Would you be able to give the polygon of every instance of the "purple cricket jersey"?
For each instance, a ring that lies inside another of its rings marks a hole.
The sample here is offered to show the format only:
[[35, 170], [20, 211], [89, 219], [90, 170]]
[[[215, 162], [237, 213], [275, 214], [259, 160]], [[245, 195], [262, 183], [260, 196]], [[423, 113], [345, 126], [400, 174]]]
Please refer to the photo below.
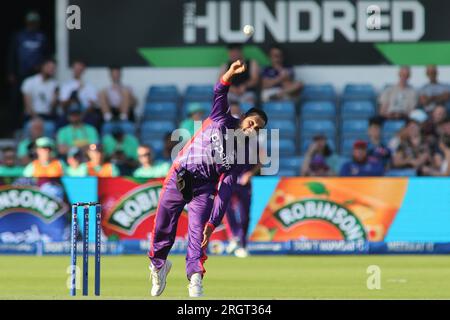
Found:
[[195, 134], [193, 139], [178, 156], [175, 162], [192, 173], [196, 179], [217, 182], [221, 174], [229, 172], [232, 168], [232, 164], [234, 161], [234, 152], [226, 152], [222, 139], [226, 134], [226, 129], [235, 129], [239, 123], [239, 119], [234, 118], [230, 113], [227, 97], [229, 86], [219, 81], [215, 86], [214, 93], [215, 91], [214, 101], [210, 115], [203, 123], [201, 130]]
[[229, 83], [224, 83], [222, 80], [215, 85], [214, 94], [214, 100], [211, 112], [209, 116], [203, 123], [202, 129], [197, 133], [191, 141], [178, 156], [175, 162], [179, 167], [184, 168], [191, 172], [196, 180], [205, 180], [205, 182], [219, 183], [218, 189], [214, 203], [214, 207], [209, 222], [216, 227], [220, 224], [232, 193], [232, 185], [236, 183], [238, 176], [250, 165], [246, 164], [236, 164], [235, 156], [236, 154], [235, 150], [226, 150], [226, 145], [222, 138], [226, 138], [226, 130], [238, 128], [239, 120], [231, 115], [228, 103], [227, 95], [229, 88]]

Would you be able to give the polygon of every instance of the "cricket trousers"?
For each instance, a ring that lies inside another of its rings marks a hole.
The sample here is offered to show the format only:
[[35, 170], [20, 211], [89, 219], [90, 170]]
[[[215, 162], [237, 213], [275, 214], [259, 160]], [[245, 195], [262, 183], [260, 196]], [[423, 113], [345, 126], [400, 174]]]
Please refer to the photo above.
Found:
[[[183, 209], [187, 203], [183, 198], [182, 194], [176, 189], [176, 173], [172, 172], [167, 178], [162, 189], [154, 222], [154, 226], [150, 248], [149, 257], [153, 265], [159, 270], [164, 264], [175, 240], [178, 220]], [[192, 274], [199, 273], [203, 275], [206, 271], [203, 265], [207, 258], [206, 252], [201, 248], [204, 228], [210, 217], [213, 206], [216, 189], [216, 184], [208, 182], [195, 181], [193, 187], [193, 198], [188, 205], [188, 243], [186, 259], [186, 273], [189, 280]]]
[[[245, 248], [247, 244], [247, 236], [249, 225], [250, 210], [251, 196], [251, 185], [250, 183], [244, 186], [237, 184], [233, 185], [233, 189], [232, 198], [228, 206], [226, 213], [227, 220], [233, 236], [239, 239], [240, 245]], [[239, 215], [237, 215], [237, 211], [239, 211]]]

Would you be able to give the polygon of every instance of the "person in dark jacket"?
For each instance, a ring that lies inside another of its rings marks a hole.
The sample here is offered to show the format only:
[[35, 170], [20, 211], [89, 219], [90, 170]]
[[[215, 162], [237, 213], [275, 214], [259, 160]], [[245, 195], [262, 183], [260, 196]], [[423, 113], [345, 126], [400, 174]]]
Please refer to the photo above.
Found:
[[40, 30], [40, 14], [31, 10], [25, 17], [25, 28], [12, 36], [9, 48], [7, 64], [7, 69], [8, 81], [10, 85], [10, 113], [12, 117], [9, 123], [13, 130], [22, 126], [23, 106], [20, 90], [22, 83], [24, 79], [38, 72], [42, 63], [49, 55], [48, 37]]

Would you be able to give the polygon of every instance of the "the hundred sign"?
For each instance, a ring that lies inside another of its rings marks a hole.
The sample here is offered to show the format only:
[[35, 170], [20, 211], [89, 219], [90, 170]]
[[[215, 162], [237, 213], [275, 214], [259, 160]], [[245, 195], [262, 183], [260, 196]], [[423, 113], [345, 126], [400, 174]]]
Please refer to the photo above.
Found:
[[[204, 31], [206, 43], [216, 43], [220, 41], [231, 42], [245, 42], [247, 36], [241, 31], [244, 25], [249, 24], [255, 26], [255, 31], [252, 41], [258, 43], [263, 43], [269, 40], [268, 35], [277, 42], [295, 43], [300, 42], [309, 43], [317, 41], [328, 43], [336, 41], [337, 35], [349, 42], [402, 41], [419, 41], [425, 33], [425, 9], [419, 1], [405, 1], [401, 0], [387, 1], [341, 1], [332, 0], [319, 2], [311, 0], [306, 1], [274, 1], [272, 6], [263, 1], [240, 1], [238, 5], [231, 9], [231, 1], [207, 1], [203, 9], [203, 13], [199, 13], [198, 7], [199, 1], [189, 1], [184, 4], [184, 43], [195, 43], [200, 40], [198, 36], [198, 31]], [[368, 29], [366, 24], [378, 16], [380, 23], [380, 28]], [[238, 27], [232, 28], [232, 17], [237, 15], [240, 19]], [[378, 8], [368, 14], [368, 8]], [[410, 25], [406, 27], [406, 21], [411, 21]]]

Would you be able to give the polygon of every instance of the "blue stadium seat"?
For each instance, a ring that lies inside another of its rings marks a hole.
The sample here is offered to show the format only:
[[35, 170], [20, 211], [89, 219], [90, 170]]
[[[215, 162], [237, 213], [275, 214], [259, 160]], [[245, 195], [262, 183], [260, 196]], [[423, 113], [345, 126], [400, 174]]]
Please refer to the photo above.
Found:
[[336, 133], [336, 127], [334, 122], [330, 120], [305, 120], [302, 124], [302, 136], [311, 136], [317, 134], [323, 134], [327, 136], [327, 137], [334, 136]]
[[200, 104], [205, 112], [204, 113], [204, 118], [208, 117], [210, 113], [212, 108], [212, 104], [211, 102], [201, 101], [191, 101], [183, 104], [181, 112], [183, 118], [186, 118], [188, 115], [188, 111], [189, 105], [194, 103], [196, 104]]
[[244, 113], [251, 109], [252, 108], [256, 106], [252, 103], [245, 102], [240, 104], [241, 111]]
[[176, 129], [176, 127], [173, 121], [145, 121], [142, 123], [141, 130], [141, 140], [143, 141], [147, 141], [150, 139], [161, 139], [169, 132], [171, 132]]
[[299, 174], [300, 172], [304, 157], [296, 156], [291, 156], [287, 157], [280, 157], [279, 168], [281, 170], [295, 170], [296, 174]]
[[186, 90], [184, 98], [185, 98], [185, 101], [207, 101], [212, 102], [213, 97], [214, 93], [214, 86], [212, 85], [189, 85]]
[[[269, 119], [268, 126], [267, 124], [267, 129], [279, 129], [279, 137], [282, 138], [295, 138], [297, 134], [297, 128], [295, 122], [292, 120], [275, 120]], [[270, 132], [267, 133], [270, 135]]]
[[263, 109], [271, 120], [276, 119], [295, 119], [296, 114], [295, 111], [295, 106], [293, 102], [287, 101], [282, 101], [278, 102], [268, 102], [263, 104]]
[[311, 100], [330, 100], [335, 101], [337, 96], [334, 88], [332, 84], [322, 84], [314, 85], [308, 84], [310, 85], [305, 85], [301, 95], [301, 99], [304, 101]]
[[405, 126], [406, 122], [405, 120], [388, 120], [384, 122], [382, 130], [382, 137], [384, 142], [387, 143]]
[[344, 89], [342, 97], [342, 100], [346, 101], [347, 100], [374, 100], [376, 97], [376, 93], [374, 87], [370, 84], [347, 84]]
[[[305, 154], [309, 147], [312, 142], [313, 136], [304, 136], [301, 140], [301, 153], [304, 154]], [[328, 137], [327, 142], [330, 148], [334, 151], [336, 151], [336, 147], [335, 140], [331, 138], [329, 138]]]
[[296, 149], [295, 142], [291, 139], [280, 139], [279, 142], [279, 154], [284, 156], [293, 155], [296, 153]]
[[163, 154], [164, 144], [164, 140], [162, 139], [157, 139], [149, 137], [151, 138], [149, 139], [144, 139], [143, 138], [142, 143], [148, 145], [153, 149], [155, 156], [156, 159], [161, 158]]
[[147, 96], [147, 102], [177, 102], [179, 97], [178, 88], [174, 85], [155, 85], [150, 87]]
[[301, 119], [314, 119], [323, 118], [334, 119], [336, 116], [336, 106], [334, 102], [328, 101], [307, 101], [302, 105], [301, 110]]
[[368, 120], [358, 120], [352, 119], [354, 120], [343, 120], [342, 123], [341, 132], [343, 135], [354, 134], [366, 134], [368, 129]]
[[388, 120], [384, 122], [382, 130], [383, 134], [383, 136], [387, 138], [391, 137], [401, 130], [404, 126], [406, 122], [403, 120]]
[[299, 175], [298, 170], [292, 169], [279, 169], [277, 176], [284, 177], [295, 177]]
[[417, 176], [417, 173], [415, 169], [389, 169], [385, 174], [385, 176], [394, 177], [410, 177]]
[[177, 119], [178, 112], [176, 103], [172, 102], [151, 102], [145, 104], [144, 110], [144, 114], [143, 116], [144, 120], [171, 120], [173, 121]]
[[346, 119], [353, 118], [368, 118], [374, 116], [376, 112], [374, 103], [368, 100], [359, 100], [355, 101], [347, 101], [342, 104], [341, 109], [341, 117]]
[[[54, 137], [54, 136], [56, 132], [56, 127], [54, 122], [52, 121], [44, 121], [44, 129], [43, 127], [44, 133], [43, 131], [44, 136], [49, 137]], [[25, 125], [24, 130], [24, 134], [26, 137], [30, 137], [31, 133], [30, 132], [31, 121], [28, 121]]]
[[120, 127], [126, 134], [135, 135], [136, 133], [136, 127], [134, 123], [129, 121], [115, 121], [113, 122], [107, 122], [103, 124], [101, 131], [102, 135], [111, 134], [114, 128], [116, 127]]

